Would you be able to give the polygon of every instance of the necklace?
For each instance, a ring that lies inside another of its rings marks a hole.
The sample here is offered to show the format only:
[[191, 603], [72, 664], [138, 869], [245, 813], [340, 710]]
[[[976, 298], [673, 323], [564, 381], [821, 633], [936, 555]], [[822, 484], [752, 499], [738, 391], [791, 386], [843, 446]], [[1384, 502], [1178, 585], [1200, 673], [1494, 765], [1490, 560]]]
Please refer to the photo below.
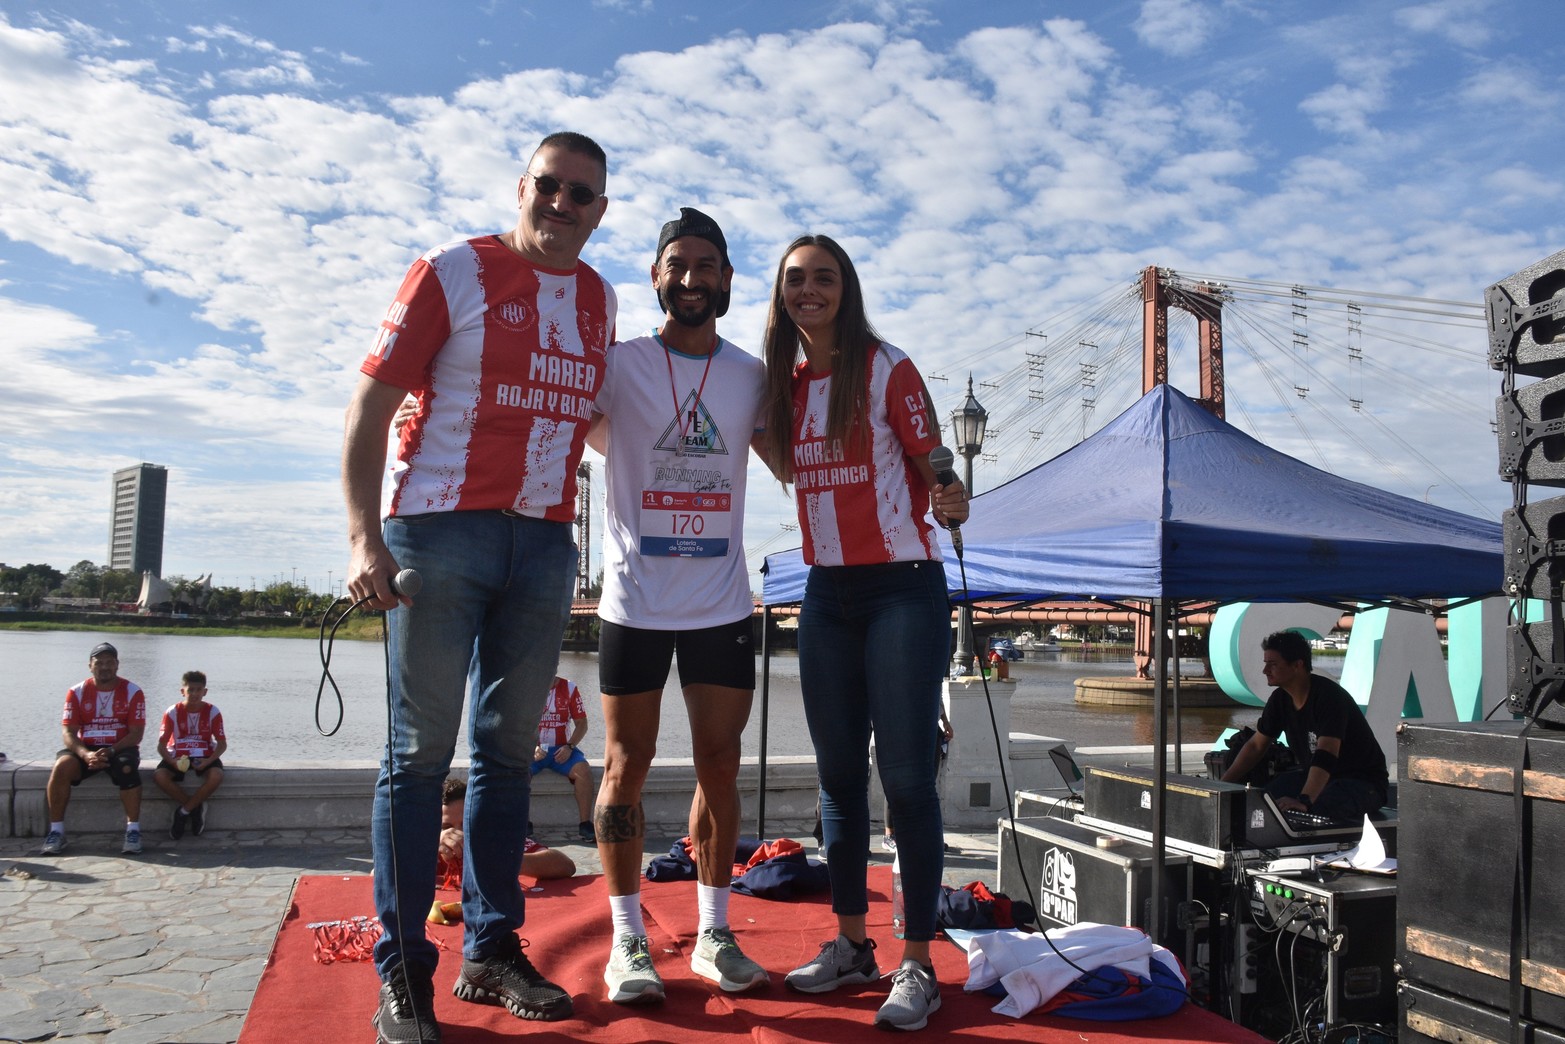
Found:
[[696, 391], [695, 400], [689, 413], [684, 412], [681, 408], [672, 365], [672, 351], [660, 336], [656, 334], [659, 344], [664, 348], [670, 388], [678, 434], [675, 451], [677, 456], [684, 456], [687, 433], [695, 412], [699, 410], [712, 359], [719, 347], [720, 339], [715, 337], [713, 347], [707, 354], [704, 371]]

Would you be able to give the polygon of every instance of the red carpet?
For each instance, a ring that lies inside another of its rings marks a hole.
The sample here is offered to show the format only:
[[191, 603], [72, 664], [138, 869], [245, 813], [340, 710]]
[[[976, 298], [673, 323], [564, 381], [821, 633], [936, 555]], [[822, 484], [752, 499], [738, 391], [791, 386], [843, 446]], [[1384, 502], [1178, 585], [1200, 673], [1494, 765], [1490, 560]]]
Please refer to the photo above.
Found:
[[[458, 1001], [450, 992], [460, 966], [461, 926], [429, 926], [430, 936], [446, 948], [436, 975], [436, 1008], [447, 1044], [493, 1042], [523, 1034], [537, 1041], [601, 1041], [619, 1044], [703, 1044], [744, 1034], [759, 1043], [862, 1041], [888, 988], [882, 983], [810, 998], [782, 986], [783, 974], [808, 959], [836, 929], [826, 898], [782, 904], [734, 894], [729, 918], [746, 952], [772, 973], [772, 986], [731, 996], [689, 970], [696, 919], [695, 883], [643, 883], [642, 897], [653, 955], [667, 988], [667, 1003], [651, 1007], [625, 1007], [606, 1002], [601, 975], [611, 937], [603, 878], [590, 876], [544, 883], [529, 895], [528, 923], [523, 932], [531, 959], [545, 974], [572, 994], [577, 1016], [557, 1023], [522, 1022], [503, 1009]], [[317, 964], [310, 923], [373, 915], [369, 877], [301, 876], [243, 1028], [241, 1044], [371, 1041], [379, 984], [371, 962]], [[993, 998], [961, 991], [967, 976], [965, 953], [943, 940], [932, 948], [944, 1002], [923, 1035], [930, 1039], [1088, 1042], [1098, 1044], [1143, 1040], [1251, 1044], [1265, 1039], [1190, 1004], [1167, 1018], [1121, 1023], [1104, 1023], [1037, 1015], [1018, 1021], [992, 1014]], [[871, 869], [871, 933], [880, 943], [881, 969], [893, 968], [899, 946], [889, 929], [888, 868]]]

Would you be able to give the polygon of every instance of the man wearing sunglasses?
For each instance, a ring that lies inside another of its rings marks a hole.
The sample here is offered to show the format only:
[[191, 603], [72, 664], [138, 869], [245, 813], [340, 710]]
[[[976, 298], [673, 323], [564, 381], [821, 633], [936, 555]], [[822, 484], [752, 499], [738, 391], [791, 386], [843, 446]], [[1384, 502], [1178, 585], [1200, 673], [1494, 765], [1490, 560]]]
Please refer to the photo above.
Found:
[[607, 515], [599, 661], [606, 734], [605, 758], [594, 821], [615, 935], [604, 975], [609, 1000], [627, 1005], [662, 1002], [665, 988], [654, 965], [639, 900], [644, 831], [641, 792], [655, 752], [663, 691], [674, 656], [689, 717], [697, 784], [688, 823], [698, 877], [698, 922], [691, 969], [730, 993], [768, 983], [767, 972], [743, 954], [727, 920], [729, 888], [740, 819], [737, 771], [754, 688], [753, 608], [742, 542], [748, 449], [764, 422], [765, 369], [760, 360], [717, 335], [717, 318], [728, 310], [733, 272], [722, 231], [713, 219], [690, 207], [663, 227], [649, 277], [666, 317], [656, 333], [617, 344], [611, 351], [590, 443], [606, 455]]
[[[519, 182], [517, 222], [513, 230], [437, 246], [414, 263], [382, 322], [347, 411], [342, 462], [350, 541], [349, 596], [371, 608], [388, 610], [389, 739], [373, 803], [374, 899], [384, 931], [374, 950], [383, 985], [374, 1021], [381, 1044], [440, 1041], [432, 980], [439, 952], [424, 936], [424, 917], [433, 902], [442, 792], [468, 691], [472, 695], [471, 764], [464, 825], [463, 962], [454, 993], [463, 1000], [504, 1006], [523, 1019], [555, 1020], [572, 1015], [571, 997], [532, 967], [516, 934], [526, 912], [517, 879], [522, 852], [516, 824], [528, 822], [532, 749], [570, 607], [577, 555], [569, 526], [575, 515], [576, 475], [615, 326], [617, 300], [611, 286], [578, 256], [605, 212], [606, 160], [601, 147], [583, 135], [559, 132], [541, 141]], [[418, 405], [398, 438], [389, 509], [380, 511], [388, 425], [408, 392]], [[418, 593], [393, 587], [400, 570], [417, 571]]]

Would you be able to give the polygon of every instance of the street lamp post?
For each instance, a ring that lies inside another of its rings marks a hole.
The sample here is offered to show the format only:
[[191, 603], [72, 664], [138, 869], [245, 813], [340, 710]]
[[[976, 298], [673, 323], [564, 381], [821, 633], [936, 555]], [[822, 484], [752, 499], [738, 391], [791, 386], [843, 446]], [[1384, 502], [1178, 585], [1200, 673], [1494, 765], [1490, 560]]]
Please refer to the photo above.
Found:
[[[973, 394], [972, 378], [970, 373], [966, 398], [960, 407], [950, 415], [955, 452], [965, 460], [964, 482], [968, 495], [972, 496], [973, 474], [973, 459], [981, 453], [988, 414]], [[972, 612], [970, 605], [959, 606], [957, 644], [954, 662], [965, 673], [975, 651], [971, 648]]]

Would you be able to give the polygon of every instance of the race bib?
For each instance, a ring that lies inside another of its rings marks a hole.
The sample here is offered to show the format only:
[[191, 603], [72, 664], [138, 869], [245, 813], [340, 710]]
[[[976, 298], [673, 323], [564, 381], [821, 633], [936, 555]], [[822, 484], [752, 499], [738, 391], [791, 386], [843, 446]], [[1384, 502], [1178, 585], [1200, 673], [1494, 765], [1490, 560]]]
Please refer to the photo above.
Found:
[[732, 526], [732, 495], [728, 493], [698, 493], [648, 490], [643, 493], [640, 517], [640, 552], [645, 556], [700, 557], [722, 557], [727, 556]]

